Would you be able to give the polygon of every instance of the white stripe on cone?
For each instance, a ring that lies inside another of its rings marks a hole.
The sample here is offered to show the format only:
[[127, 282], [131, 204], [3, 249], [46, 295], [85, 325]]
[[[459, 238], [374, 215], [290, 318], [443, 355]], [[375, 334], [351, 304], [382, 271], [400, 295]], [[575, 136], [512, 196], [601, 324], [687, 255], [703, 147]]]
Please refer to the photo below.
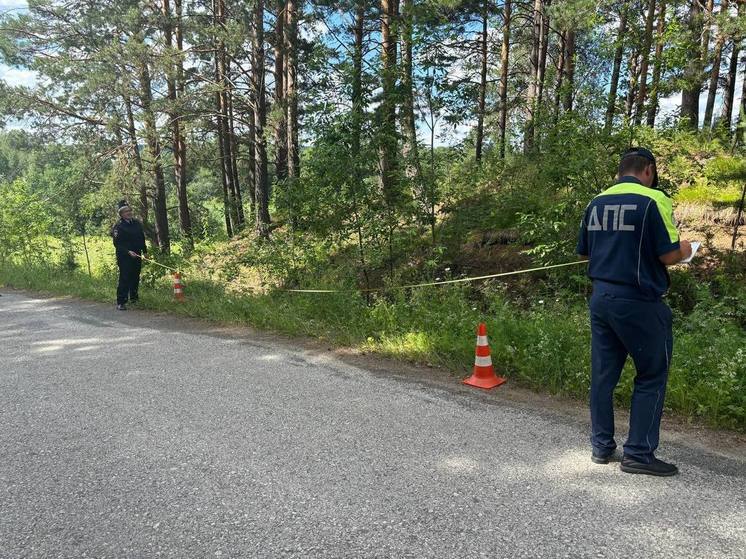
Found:
[[178, 288], [177, 288], [173, 291], [178, 294], [183, 292], [183, 290]]
[[477, 346], [486, 346], [488, 345], [487, 336], [477, 336]]
[[491, 360], [491, 356], [475, 356], [475, 365], [477, 366], [484, 367], [491, 366], [492, 364]]

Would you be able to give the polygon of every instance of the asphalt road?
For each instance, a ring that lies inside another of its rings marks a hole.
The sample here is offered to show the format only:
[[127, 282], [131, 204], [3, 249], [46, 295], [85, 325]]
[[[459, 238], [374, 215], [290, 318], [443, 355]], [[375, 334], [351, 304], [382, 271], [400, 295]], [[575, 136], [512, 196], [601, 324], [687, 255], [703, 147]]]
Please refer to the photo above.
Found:
[[590, 462], [585, 423], [530, 405], [517, 405], [455, 383], [413, 382], [348, 365], [326, 352], [298, 348], [257, 335], [214, 332], [203, 323], [137, 311], [118, 313], [109, 306], [4, 292], [0, 300], [0, 558], [33, 557], [559, 557], [690, 558], [746, 557], [746, 466], [744, 461], [692, 446], [668, 444], [659, 456], [677, 461], [683, 474], [674, 478], [651, 478], [620, 473], [617, 463], [601, 467]]

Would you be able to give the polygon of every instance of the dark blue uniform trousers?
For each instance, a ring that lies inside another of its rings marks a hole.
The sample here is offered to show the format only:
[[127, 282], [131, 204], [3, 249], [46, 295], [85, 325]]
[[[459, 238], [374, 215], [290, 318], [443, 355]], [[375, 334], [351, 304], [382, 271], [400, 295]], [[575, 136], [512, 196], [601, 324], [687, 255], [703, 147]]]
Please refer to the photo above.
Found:
[[117, 252], [117, 262], [119, 270], [119, 276], [117, 288], [117, 305], [127, 303], [128, 299], [133, 302], [138, 300], [139, 281], [142, 264], [140, 258], [135, 258], [126, 253], [121, 253]]
[[592, 428], [591, 443], [598, 452], [610, 454], [616, 447], [614, 427], [613, 394], [628, 354], [632, 357], [637, 372], [634, 381], [634, 389], [632, 397], [628, 440], [624, 446], [624, 454], [639, 462], [651, 463], [659, 441], [659, 433], [670, 361], [672, 354], [672, 315], [668, 306], [661, 301], [641, 301], [619, 297], [601, 290], [595, 291], [590, 301], [592, 343], [592, 373], [590, 403]]

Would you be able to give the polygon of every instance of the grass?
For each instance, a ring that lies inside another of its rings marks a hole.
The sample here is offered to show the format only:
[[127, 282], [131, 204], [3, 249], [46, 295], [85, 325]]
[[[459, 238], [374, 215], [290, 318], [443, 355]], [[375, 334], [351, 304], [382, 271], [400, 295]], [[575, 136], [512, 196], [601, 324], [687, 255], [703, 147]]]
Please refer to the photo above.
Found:
[[741, 186], [734, 183], [727, 186], [720, 186], [707, 183], [699, 183], [679, 190], [675, 196], [675, 201], [679, 203], [693, 203], [705, 205], [724, 206], [734, 206], [740, 200], [741, 194]]
[[[140, 299], [145, 308], [182, 315], [251, 326], [297, 336], [311, 336], [336, 344], [401, 359], [446, 367], [461, 377], [467, 374], [473, 361], [476, 324], [481, 321], [487, 322], [494, 363], [501, 373], [525, 386], [577, 398], [586, 398], [589, 384], [590, 338], [585, 300], [577, 294], [564, 293], [552, 298], [530, 298], [519, 305], [506, 294], [504, 285], [430, 287], [378, 297], [370, 306], [358, 293], [300, 294], [280, 292], [252, 295], [233, 294], [211, 281], [185, 277], [187, 303], [174, 305], [170, 279], [150, 270], [145, 274]], [[669, 379], [667, 409], [688, 418], [701, 420], [712, 426], [746, 430], [746, 329], [728, 316], [721, 303], [703, 291], [691, 314], [676, 313], [674, 358]], [[9, 264], [0, 267], [0, 284], [13, 287], [113, 303], [116, 278], [113, 269], [104, 262], [92, 276], [79, 270], [65, 271], [58, 267]], [[616, 394], [620, 403], [627, 405], [632, 388], [633, 370], [628, 366]]]

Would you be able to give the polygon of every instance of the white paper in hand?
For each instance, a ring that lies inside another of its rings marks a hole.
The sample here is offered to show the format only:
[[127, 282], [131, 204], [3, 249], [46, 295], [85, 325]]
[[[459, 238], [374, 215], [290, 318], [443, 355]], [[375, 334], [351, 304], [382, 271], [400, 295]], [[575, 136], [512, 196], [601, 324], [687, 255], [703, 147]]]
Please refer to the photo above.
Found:
[[686, 259], [680, 261], [680, 263], [687, 263], [691, 262], [701, 245], [701, 242], [696, 241], [692, 241], [691, 244], [692, 252], [690, 256]]

